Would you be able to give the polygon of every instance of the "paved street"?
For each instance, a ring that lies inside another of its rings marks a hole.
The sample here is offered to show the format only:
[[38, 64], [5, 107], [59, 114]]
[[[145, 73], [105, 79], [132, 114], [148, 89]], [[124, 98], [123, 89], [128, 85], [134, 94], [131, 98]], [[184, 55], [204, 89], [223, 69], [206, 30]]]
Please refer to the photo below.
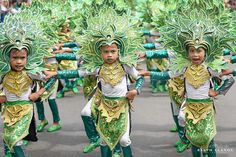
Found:
[[[191, 156], [190, 150], [188, 150], [182, 154], [176, 153], [175, 148], [173, 146], [174, 142], [178, 139], [177, 134], [168, 131], [173, 125], [173, 121], [171, 115], [171, 111], [169, 101], [167, 94], [161, 94], [154, 96], [150, 93], [147, 82], [142, 90], [142, 94], [135, 99], [134, 103], [135, 109], [132, 113], [132, 131], [131, 135], [133, 152], [135, 157], [184, 157]], [[27, 156], [32, 157], [100, 157], [100, 153], [99, 149], [89, 154], [83, 154], [82, 151], [83, 146], [88, 142], [88, 140], [85, 135], [84, 128], [80, 116], [80, 112], [86, 102], [81, 93], [81, 87], [80, 89], [80, 94], [76, 96], [70, 93], [67, 94], [65, 98], [58, 100], [58, 103], [60, 111], [62, 128], [60, 131], [53, 133], [44, 132], [38, 134], [39, 140], [37, 143], [31, 143], [25, 148]], [[236, 149], [236, 100], [234, 98], [236, 91], [236, 83], [225, 97], [221, 96], [216, 100], [216, 112], [217, 128], [218, 132], [215, 139], [217, 146], [218, 157], [235, 157]], [[52, 117], [48, 106], [45, 102], [46, 115], [50, 123], [52, 121]], [[2, 141], [1, 143], [1, 149], [2, 147]], [[2, 148], [0, 153], [2, 154]]]

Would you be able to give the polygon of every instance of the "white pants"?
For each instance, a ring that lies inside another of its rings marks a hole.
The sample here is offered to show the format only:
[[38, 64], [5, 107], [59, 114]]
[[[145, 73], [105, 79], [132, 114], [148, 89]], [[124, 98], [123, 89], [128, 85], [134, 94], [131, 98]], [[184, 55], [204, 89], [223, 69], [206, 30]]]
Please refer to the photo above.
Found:
[[[131, 144], [130, 135], [129, 137], [130, 131], [130, 127], [129, 112], [128, 114], [127, 123], [127, 127], [126, 131], [122, 137], [121, 137], [120, 141], [120, 145], [123, 147], [129, 146]], [[91, 108], [92, 100], [94, 99], [90, 99], [88, 103], [85, 106], [81, 112], [81, 116], [90, 116], [91, 118]], [[101, 141], [101, 145], [106, 145], [104, 141], [101, 138], [102, 143]]]
[[91, 107], [93, 98], [91, 98], [87, 103], [84, 108], [83, 108], [81, 112], [81, 116], [87, 116], [91, 117]]

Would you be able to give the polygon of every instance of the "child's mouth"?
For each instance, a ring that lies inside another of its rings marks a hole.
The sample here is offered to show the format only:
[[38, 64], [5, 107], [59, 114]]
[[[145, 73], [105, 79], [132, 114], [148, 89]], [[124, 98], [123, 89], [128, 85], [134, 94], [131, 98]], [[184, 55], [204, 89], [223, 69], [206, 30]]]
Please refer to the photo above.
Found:
[[17, 69], [21, 69], [25, 66], [16, 66]]
[[114, 60], [112, 59], [107, 59], [108, 62], [112, 62]]
[[192, 63], [195, 64], [200, 64], [201, 63], [201, 59], [197, 58], [193, 59], [192, 58]]
[[193, 58], [193, 62], [194, 60], [195, 62], [201, 60], [198, 58]]

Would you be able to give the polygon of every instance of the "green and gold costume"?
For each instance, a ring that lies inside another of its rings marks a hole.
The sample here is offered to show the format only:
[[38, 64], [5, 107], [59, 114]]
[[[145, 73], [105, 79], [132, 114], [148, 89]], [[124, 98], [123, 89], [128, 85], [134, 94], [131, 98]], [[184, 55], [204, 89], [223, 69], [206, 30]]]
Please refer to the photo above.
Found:
[[[45, 81], [42, 72], [45, 68], [40, 67], [43, 61], [43, 58], [52, 43], [46, 36], [43, 32], [43, 28], [38, 17], [40, 11], [34, 12], [27, 10], [22, 10], [22, 13], [6, 16], [5, 22], [0, 24], [0, 30], [1, 28], [0, 37], [0, 82], [2, 85], [1, 89], [6, 96], [7, 100], [3, 105], [2, 116], [4, 121], [3, 138], [7, 148], [11, 149], [12, 155], [21, 156], [23, 157], [24, 155], [19, 142], [29, 134], [29, 129], [30, 125], [33, 115], [33, 103], [29, 99], [31, 92], [33, 84], [33, 80], [40, 80]], [[23, 70], [17, 72], [12, 70], [10, 64], [10, 53], [12, 49], [16, 49], [19, 53], [23, 49], [25, 49], [27, 53], [27, 61], [25, 66]], [[55, 80], [51, 78], [44, 87], [47, 91], [51, 86]]]
[[[214, 107], [212, 99], [209, 95], [209, 91], [211, 87], [210, 80], [213, 77], [219, 77], [219, 73], [228, 67], [222, 59], [223, 53], [223, 49], [227, 48], [234, 51], [235, 27], [235, 18], [229, 11], [224, 8], [223, 2], [212, 0], [208, 1], [188, 0], [186, 1], [179, 1], [177, 4], [177, 8], [165, 21], [165, 25], [160, 27], [161, 39], [165, 48], [170, 50], [176, 53], [169, 68], [170, 72], [159, 73], [155, 72], [151, 72], [151, 77], [154, 79], [168, 79], [183, 75], [185, 87], [185, 93], [186, 99], [185, 108], [184, 110], [186, 123], [185, 128], [186, 132], [185, 134], [192, 145], [192, 153], [194, 157], [201, 156], [202, 150], [210, 157], [215, 157], [216, 153], [213, 139], [216, 134], [216, 130], [214, 114], [215, 114]], [[192, 62], [190, 55], [188, 53], [190, 47], [195, 49], [197, 52], [200, 48], [204, 49], [205, 56], [203, 62], [197, 64]], [[228, 77], [217, 91], [221, 93], [223, 92], [219, 90], [228, 90], [234, 81], [229, 81], [232, 79]]]

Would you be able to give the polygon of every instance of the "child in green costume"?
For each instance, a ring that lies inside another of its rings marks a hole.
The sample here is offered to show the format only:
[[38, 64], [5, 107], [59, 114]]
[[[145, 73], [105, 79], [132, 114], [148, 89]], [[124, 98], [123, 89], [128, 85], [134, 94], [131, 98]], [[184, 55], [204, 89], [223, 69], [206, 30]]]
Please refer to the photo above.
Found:
[[33, 14], [27, 14], [25, 13], [12, 16], [7, 16], [4, 23], [0, 25], [1, 32], [0, 35], [0, 63], [1, 67], [0, 74], [0, 81], [1, 85], [0, 90], [2, 90], [5, 95], [5, 100], [3, 103], [2, 115], [4, 123], [3, 134], [3, 139], [7, 149], [11, 150], [11, 155], [19, 157], [24, 157], [24, 153], [21, 147], [23, 138], [27, 137], [27, 140], [37, 141], [36, 135], [29, 132], [29, 130], [33, 116], [33, 101], [35, 101], [54, 84], [55, 80], [54, 78], [50, 79], [45, 85], [35, 93], [31, 93], [34, 86], [34, 80], [38, 80], [46, 82], [45, 76], [42, 72], [41, 66], [46, 50], [50, 45], [50, 43], [43, 32], [41, 28], [31, 16]]
[[[137, 94], [141, 87], [143, 79], [132, 65], [136, 63], [137, 59], [134, 53], [139, 47], [141, 41], [134, 29], [130, 27], [130, 21], [129, 16], [125, 14], [119, 17], [113, 9], [107, 9], [109, 10], [99, 12], [98, 16], [92, 17], [88, 20], [88, 24], [89, 24], [87, 33], [82, 37], [80, 43], [82, 47], [81, 52], [82, 57], [86, 61], [84, 65], [85, 70], [69, 71], [47, 72], [48, 78], [57, 74], [59, 78], [70, 77], [74, 77], [90, 75], [97, 75], [99, 81], [97, 90], [94, 96], [90, 100], [87, 105], [90, 112], [95, 119], [96, 124], [96, 128], [101, 138], [101, 151], [102, 157], [112, 157], [112, 152], [118, 143], [121, 145], [123, 151], [124, 157], [132, 157], [132, 152], [130, 147], [131, 141], [129, 136], [130, 132], [130, 112], [129, 114], [130, 103]], [[127, 87], [128, 83], [128, 74], [132, 76], [136, 81], [135, 89], [128, 91]], [[114, 21], [104, 20], [108, 18], [111, 19], [118, 19]], [[124, 27], [118, 27], [121, 23]], [[113, 156], [118, 155], [114, 152]], [[126, 25], [122, 24], [126, 21]], [[94, 34], [98, 32], [98, 36]]]
[[[182, 75], [184, 80], [185, 92], [185, 107], [183, 110], [185, 116], [180, 118], [185, 119], [185, 135], [192, 145], [192, 153], [194, 157], [200, 157], [201, 153], [210, 157], [215, 157], [216, 155], [214, 140], [214, 136], [216, 135], [215, 115], [213, 98], [219, 94], [224, 94], [227, 92], [234, 82], [233, 78], [224, 76], [224, 70], [227, 69], [226, 63], [222, 60], [223, 50], [226, 47], [233, 50], [232, 44], [234, 40], [235, 35], [232, 27], [227, 27], [224, 25], [234, 25], [232, 19], [224, 23], [218, 23], [219, 19], [223, 21], [228, 18], [231, 18], [230, 12], [224, 10], [224, 6], [223, 2], [215, 3], [211, 1], [200, 1], [190, 0], [186, 4], [178, 8], [176, 12], [170, 19], [177, 19], [175, 20], [166, 20], [167, 25], [160, 28], [163, 43], [165, 47], [177, 53], [169, 67], [170, 71], [166, 72], [143, 72], [144, 75], [150, 75], [152, 79], [168, 79], [177, 77]], [[217, 90], [214, 91], [211, 79], [214, 77], [222, 78], [223, 82]], [[210, 14], [211, 10], [216, 10], [217, 14]]]

